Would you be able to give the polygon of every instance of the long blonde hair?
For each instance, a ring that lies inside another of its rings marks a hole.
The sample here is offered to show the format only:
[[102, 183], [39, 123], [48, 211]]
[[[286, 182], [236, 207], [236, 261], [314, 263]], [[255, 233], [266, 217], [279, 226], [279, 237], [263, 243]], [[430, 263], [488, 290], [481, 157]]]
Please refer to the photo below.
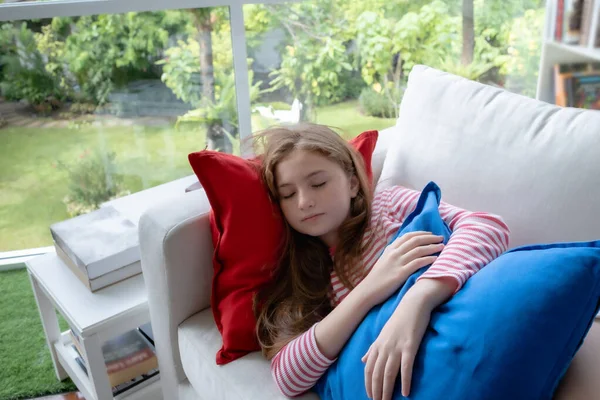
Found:
[[338, 229], [339, 240], [332, 260], [326, 245], [318, 238], [303, 234], [295, 230], [286, 222], [285, 246], [280, 261], [274, 270], [270, 284], [258, 291], [254, 299], [254, 312], [257, 318], [257, 335], [264, 355], [270, 360], [281, 348], [327, 315], [331, 310], [329, 293], [332, 268], [346, 287], [353, 289], [357, 271], [362, 271], [359, 265], [366, 244], [362, 240], [370, 219], [372, 192], [362, 157], [356, 150], [335, 132], [326, 126], [310, 124], [299, 124], [291, 126], [272, 128], [257, 135], [255, 143], [263, 150], [263, 178], [273, 201], [278, 204], [279, 200], [275, 171], [278, 163], [294, 150], [302, 150], [317, 153], [337, 163], [350, 176], [358, 177], [359, 187], [357, 196], [351, 200], [349, 216]]

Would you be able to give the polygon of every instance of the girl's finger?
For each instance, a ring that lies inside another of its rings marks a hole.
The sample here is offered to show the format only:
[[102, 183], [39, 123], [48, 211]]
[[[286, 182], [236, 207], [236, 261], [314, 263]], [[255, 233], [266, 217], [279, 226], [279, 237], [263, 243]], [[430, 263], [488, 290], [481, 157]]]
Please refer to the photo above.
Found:
[[370, 346], [366, 353], [365, 353], [361, 359], [362, 362], [364, 363], [367, 359], [371, 349], [371, 346]]
[[396, 248], [396, 252], [397, 251], [402, 254], [405, 254], [412, 250], [421, 246], [424, 246], [432, 244], [438, 244], [443, 242], [443, 236], [439, 236], [431, 234], [427, 234], [425, 235], [419, 235], [412, 237], [408, 240]]
[[376, 352], [369, 350], [368, 358], [367, 359], [365, 369], [365, 386], [368, 398], [373, 398], [372, 393], [372, 377], [375, 364], [377, 357]]
[[437, 258], [436, 256], [427, 256], [429, 257], [425, 257], [414, 260], [410, 262], [403, 267], [403, 271], [406, 273], [412, 274], [421, 268], [434, 263]]
[[409, 240], [418, 236], [429, 235], [433, 234], [431, 232], [421, 231], [413, 231], [415, 232], [410, 232], [403, 235], [397, 238], [394, 242], [390, 244], [390, 247], [396, 248], [407, 242]]
[[382, 396], [383, 383], [385, 366], [387, 362], [388, 355], [386, 354], [379, 353], [374, 368], [372, 376], [372, 384], [371, 388], [373, 397], [371, 397], [375, 400], [381, 400]]
[[401, 355], [399, 356], [395, 354], [390, 354], [387, 360], [384, 371], [384, 375], [382, 396], [382, 400], [390, 400], [392, 397], [394, 388], [400, 365]]
[[409, 251], [403, 256], [403, 260], [411, 261], [422, 257], [431, 256], [442, 251], [444, 247], [443, 243], [439, 243], [435, 244], [431, 244], [417, 247]]
[[402, 395], [406, 397], [409, 396], [411, 388], [411, 384], [415, 353], [414, 349], [407, 349], [402, 355], [401, 368], [401, 385]]

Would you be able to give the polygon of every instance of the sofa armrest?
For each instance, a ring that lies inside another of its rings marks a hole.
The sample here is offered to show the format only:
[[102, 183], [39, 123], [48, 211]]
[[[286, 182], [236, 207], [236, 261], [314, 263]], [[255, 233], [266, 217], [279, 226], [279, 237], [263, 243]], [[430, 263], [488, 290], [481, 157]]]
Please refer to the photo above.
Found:
[[209, 218], [210, 206], [204, 190], [196, 190], [152, 207], [142, 214], [139, 224], [139, 237], [142, 269], [148, 297], [148, 303], [161, 375], [161, 384], [165, 399], [176, 399], [178, 391], [178, 384], [186, 379], [181, 363], [177, 330], [179, 325], [189, 317], [210, 306], [211, 283], [213, 272], [212, 262], [213, 248], [210, 230]]

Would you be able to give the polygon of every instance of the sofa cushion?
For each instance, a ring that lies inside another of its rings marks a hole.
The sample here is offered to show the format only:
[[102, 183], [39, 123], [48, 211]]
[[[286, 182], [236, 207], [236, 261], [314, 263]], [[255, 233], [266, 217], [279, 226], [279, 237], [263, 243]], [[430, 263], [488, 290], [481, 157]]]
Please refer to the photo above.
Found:
[[[222, 340], [210, 310], [205, 310], [194, 315], [182, 323], [178, 328], [179, 350], [183, 368], [188, 379], [201, 399], [240, 400], [254, 399], [267, 400], [282, 400], [287, 399], [277, 389], [270, 372], [270, 362], [265, 359], [260, 352], [254, 352], [231, 363], [221, 366], [216, 365], [214, 361], [214, 354], [222, 347]], [[296, 398], [306, 400], [317, 400], [318, 396], [312, 392]]]
[[443, 188], [445, 201], [465, 209], [475, 209], [501, 215], [511, 229], [511, 247], [532, 243], [593, 240], [600, 237], [600, 225], [594, 217], [600, 215], [600, 112], [559, 107], [423, 66], [415, 66], [410, 74], [407, 88], [404, 94], [397, 123], [399, 134], [395, 135], [389, 149], [378, 185], [385, 187], [397, 184], [419, 190], [432, 179]]
[[597, 318], [592, 325], [581, 347], [577, 353], [559, 386], [555, 393], [554, 400], [587, 400], [597, 398], [600, 391], [600, 381], [597, 376], [600, 376], [600, 322]]
[[[512, 399], [550, 399], [591, 325], [600, 300], [600, 241], [526, 246], [504, 253], [472, 277], [457, 294], [434, 311], [415, 360], [410, 398], [415, 400]], [[364, 378], [364, 365], [360, 360], [376, 339], [405, 294], [428, 267], [424, 267], [411, 276], [403, 286], [387, 300], [370, 311], [348, 341], [337, 359], [315, 386], [322, 399], [367, 399]], [[443, 236], [446, 242], [450, 236], [450, 230], [439, 215], [440, 190], [433, 182], [423, 189], [415, 210], [405, 219], [396, 237], [415, 231], [427, 231]], [[400, 379], [397, 379], [393, 399], [400, 399]]]
[[400, 134], [398, 127], [394, 125], [388, 128], [384, 129], [379, 132], [375, 148], [372, 155], [371, 164], [372, 171], [373, 177], [373, 182], [378, 182], [382, 171], [387, 152], [391, 144], [394, 140], [395, 136]]
[[[223, 337], [223, 347], [217, 352], [216, 359], [217, 364], [225, 364], [260, 348], [255, 333], [256, 321], [252, 308], [254, 292], [272, 278], [270, 272], [279, 258], [285, 228], [279, 207], [271, 202], [267, 189], [261, 178], [261, 163], [259, 159], [247, 160], [233, 155], [211, 151], [202, 151], [189, 154], [189, 161], [205, 191], [212, 207], [211, 220], [211, 232], [215, 249], [213, 261], [214, 271], [211, 296], [211, 305], [217, 326]], [[378, 137], [378, 131], [367, 131], [349, 141], [359, 151], [365, 162], [368, 176], [372, 181], [371, 159]]]

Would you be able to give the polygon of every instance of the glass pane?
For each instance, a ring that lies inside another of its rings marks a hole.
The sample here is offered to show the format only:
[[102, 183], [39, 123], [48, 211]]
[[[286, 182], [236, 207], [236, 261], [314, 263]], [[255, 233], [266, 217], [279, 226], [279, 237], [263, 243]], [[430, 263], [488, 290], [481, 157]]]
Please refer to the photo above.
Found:
[[237, 118], [228, 7], [219, 8], [119, 14], [0, 23], [0, 240], [0, 252], [52, 245], [48, 225], [96, 208], [106, 201], [193, 174], [187, 159], [188, 153], [209, 147], [229, 152], [238, 151], [236, 123]]
[[[368, 129], [381, 129], [393, 125], [410, 70], [416, 64], [424, 64], [475, 80], [533, 97], [536, 89], [545, 6], [544, 0], [422, 0], [418, 1], [396, 0], [327, 0], [318, 2], [309, 1], [280, 4], [246, 5], [244, 9], [248, 39], [248, 53], [253, 62], [254, 79], [263, 91], [253, 100], [253, 129], [260, 129], [275, 123], [305, 120], [340, 127], [348, 138]], [[303, 105], [299, 113], [293, 102]]]

